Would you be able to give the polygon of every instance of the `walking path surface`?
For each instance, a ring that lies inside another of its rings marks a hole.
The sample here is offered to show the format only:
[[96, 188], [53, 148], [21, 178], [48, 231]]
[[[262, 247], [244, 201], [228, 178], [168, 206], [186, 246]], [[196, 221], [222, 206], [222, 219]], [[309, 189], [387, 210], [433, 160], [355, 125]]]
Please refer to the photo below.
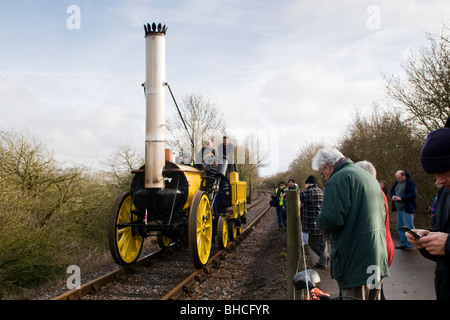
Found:
[[[435, 263], [425, 258], [416, 250], [407, 251], [396, 249], [394, 254], [394, 258], [390, 270], [390, 277], [384, 278], [383, 283], [384, 293], [386, 300], [435, 300], [434, 277]], [[321, 280], [318, 286], [321, 290], [329, 294], [333, 297], [339, 296], [339, 290], [336, 281], [330, 277], [330, 268], [324, 270], [318, 269], [314, 269], [319, 273]], [[309, 251], [313, 266], [317, 262], [318, 258], [310, 249]]]

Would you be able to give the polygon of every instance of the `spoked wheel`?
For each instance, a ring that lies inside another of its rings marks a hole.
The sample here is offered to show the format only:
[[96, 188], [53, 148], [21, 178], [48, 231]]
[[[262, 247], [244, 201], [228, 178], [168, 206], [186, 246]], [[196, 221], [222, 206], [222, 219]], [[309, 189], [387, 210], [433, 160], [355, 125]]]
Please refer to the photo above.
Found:
[[144, 240], [136, 231], [136, 229], [131, 226], [122, 226], [120, 225], [136, 222], [137, 224], [138, 217], [131, 212], [136, 209], [132, 202], [132, 197], [131, 192], [125, 192], [118, 196], [112, 208], [109, 224], [108, 233], [110, 251], [114, 260], [120, 265], [124, 266], [128, 266], [134, 263], [138, 258], [142, 249], [142, 245]]
[[217, 239], [219, 248], [222, 249], [226, 248], [228, 243], [228, 224], [226, 219], [224, 216], [220, 216], [218, 220], [217, 227]]
[[191, 205], [189, 217], [188, 230], [188, 241], [190, 254], [194, 267], [201, 268], [207, 263], [210, 255], [212, 242], [212, 217], [213, 213], [210, 209], [210, 204], [208, 194], [198, 189], [194, 195]]
[[239, 224], [239, 228], [237, 225], [238, 222], [235, 220], [228, 220], [228, 230], [230, 241], [231, 241], [235, 240], [237, 236], [241, 233], [242, 229], [242, 224]]
[[157, 235], [157, 240], [159, 247], [163, 249], [169, 247], [170, 244], [172, 240], [170, 239], [172, 238], [162, 235]]

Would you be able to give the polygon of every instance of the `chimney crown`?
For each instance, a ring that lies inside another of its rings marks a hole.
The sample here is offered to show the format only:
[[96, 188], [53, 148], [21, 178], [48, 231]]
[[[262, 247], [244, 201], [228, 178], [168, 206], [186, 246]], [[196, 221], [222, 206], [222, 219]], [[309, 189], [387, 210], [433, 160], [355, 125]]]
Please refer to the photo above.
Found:
[[157, 33], [164, 34], [165, 36], [167, 29], [166, 25], [162, 26], [160, 22], [157, 26], [154, 22], [153, 24], [147, 23], [147, 25], [144, 25], [145, 35], [146, 36], [152, 34], [159, 34]]

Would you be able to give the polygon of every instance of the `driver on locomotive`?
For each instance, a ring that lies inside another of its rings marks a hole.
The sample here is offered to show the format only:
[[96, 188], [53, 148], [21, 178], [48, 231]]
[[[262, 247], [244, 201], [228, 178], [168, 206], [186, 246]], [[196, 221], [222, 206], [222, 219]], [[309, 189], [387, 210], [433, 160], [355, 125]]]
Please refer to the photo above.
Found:
[[221, 161], [225, 155], [228, 160], [228, 171], [231, 172], [236, 171], [234, 160], [234, 146], [233, 144], [229, 142], [229, 138], [227, 136], [223, 136], [223, 143], [218, 146], [218, 150], [219, 160]]

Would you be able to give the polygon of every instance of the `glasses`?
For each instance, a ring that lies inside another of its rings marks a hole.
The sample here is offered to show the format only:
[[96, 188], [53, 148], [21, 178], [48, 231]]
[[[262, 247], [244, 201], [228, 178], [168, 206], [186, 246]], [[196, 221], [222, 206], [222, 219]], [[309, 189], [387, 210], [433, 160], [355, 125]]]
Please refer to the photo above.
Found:
[[327, 181], [328, 179], [328, 177], [327, 179], [324, 173], [325, 171], [329, 171], [330, 167], [327, 165], [326, 164], [322, 170], [319, 170], [319, 173], [322, 180]]

